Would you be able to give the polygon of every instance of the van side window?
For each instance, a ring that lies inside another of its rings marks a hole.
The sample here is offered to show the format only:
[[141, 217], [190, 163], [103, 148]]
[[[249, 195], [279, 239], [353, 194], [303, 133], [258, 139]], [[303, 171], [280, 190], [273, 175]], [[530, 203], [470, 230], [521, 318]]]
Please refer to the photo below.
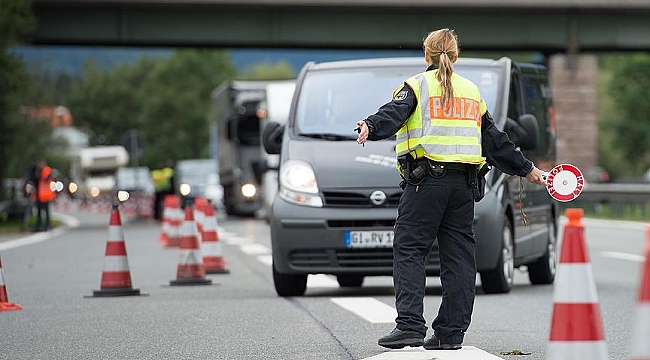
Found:
[[513, 72], [511, 79], [509, 94], [508, 103], [508, 107], [507, 116], [513, 120], [517, 120], [520, 115], [522, 115], [521, 110], [521, 101], [519, 81], [519, 76]]
[[524, 76], [523, 80], [525, 107], [526, 105], [526, 112], [534, 115], [537, 119], [540, 131], [539, 138], [538, 148], [535, 152], [536, 155], [542, 158], [553, 155], [554, 141], [549, 110], [552, 104], [551, 101], [550, 88], [545, 77], [533, 74]]

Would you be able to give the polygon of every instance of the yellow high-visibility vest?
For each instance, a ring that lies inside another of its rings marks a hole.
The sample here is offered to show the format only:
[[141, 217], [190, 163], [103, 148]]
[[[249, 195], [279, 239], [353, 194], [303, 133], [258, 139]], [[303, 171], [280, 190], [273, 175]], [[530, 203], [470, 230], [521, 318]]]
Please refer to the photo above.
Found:
[[[438, 70], [434, 70], [418, 74], [406, 80], [407, 84], [413, 89], [418, 99], [417, 106], [411, 116], [397, 133], [396, 153], [398, 157], [409, 153], [416, 159], [424, 157], [441, 162], [451, 162], [475, 164], [479, 165], [485, 162], [481, 149], [481, 117], [487, 110], [486, 104], [481, 97], [478, 87], [471, 81], [454, 72], [451, 79], [453, 87], [454, 96], [449, 106], [445, 107], [442, 100], [442, 88], [436, 78]], [[395, 95], [402, 89], [403, 85], [395, 91]]]
[[164, 167], [166, 168], [152, 170], [151, 173], [155, 188], [156, 193], [157, 192], [167, 191], [171, 190], [171, 179], [174, 173], [173, 169], [168, 167]]

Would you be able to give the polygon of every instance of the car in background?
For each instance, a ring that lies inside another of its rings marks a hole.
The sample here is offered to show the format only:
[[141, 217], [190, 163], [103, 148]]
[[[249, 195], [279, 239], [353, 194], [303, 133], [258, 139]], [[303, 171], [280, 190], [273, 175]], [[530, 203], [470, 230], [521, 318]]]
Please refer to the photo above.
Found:
[[115, 195], [121, 204], [120, 207], [126, 216], [142, 217], [147, 218], [153, 216], [153, 204], [155, 192], [154, 184], [150, 169], [145, 166], [140, 166], [136, 167], [124, 167], [118, 168], [115, 174]]
[[119, 168], [116, 173], [116, 180], [115, 191], [126, 191], [130, 193], [139, 193], [147, 195], [153, 195], [155, 192], [153, 179], [152, 178], [150, 169], [144, 165], [139, 167], [127, 167]]
[[213, 174], [208, 174], [207, 177], [205, 192], [205, 196], [213, 205], [216, 209], [221, 210], [225, 210], [224, 197], [224, 191], [223, 187], [220, 183], [219, 174], [214, 172]]
[[191, 201], [197, 197], [205, 197], [218, 209], [223, 208], [223, 188], [219, 181], [219, 176], [217, 160], [207, 158], [203, 159], [188, 159], [177, 161], [175, 166], [174, 173], [176, 187], [175, 194], [185, 197], [186, 200]]

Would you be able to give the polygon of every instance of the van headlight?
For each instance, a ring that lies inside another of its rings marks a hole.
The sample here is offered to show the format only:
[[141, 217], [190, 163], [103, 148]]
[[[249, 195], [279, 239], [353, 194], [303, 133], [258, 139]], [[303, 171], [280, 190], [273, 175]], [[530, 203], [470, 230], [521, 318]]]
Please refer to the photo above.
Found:
[[323, 203], [320, 196], [314, 172], [311, 166], [306, 162], [295, 160], [290, 160], [281, 165], [279, 178], [280, 184], [280, 189], [279, 194], [284, 200], [295, 204], [316, 207], [322, 207]]

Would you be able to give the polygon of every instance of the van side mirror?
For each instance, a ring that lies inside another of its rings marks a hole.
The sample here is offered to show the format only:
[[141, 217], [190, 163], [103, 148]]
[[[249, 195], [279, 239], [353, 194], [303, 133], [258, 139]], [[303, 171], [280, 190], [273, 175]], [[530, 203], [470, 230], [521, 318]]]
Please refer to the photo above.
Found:
[[281, 150], [282, 139], [284, 132], [284, 126], [279, 123], [275, 122], [268, 122], [265, 126], [262, 133], [262, 141], [264, 149], [268, 154], [279, 154]]
[[523, 150], [533, 150], [537, 148], [539, 137], [539, 128], [537, 120], [535, 116], [531, 114], [523, 114], [516, 121], [508, 117], [505, 126], [505, 131], [508, 133], [509, 139]]

